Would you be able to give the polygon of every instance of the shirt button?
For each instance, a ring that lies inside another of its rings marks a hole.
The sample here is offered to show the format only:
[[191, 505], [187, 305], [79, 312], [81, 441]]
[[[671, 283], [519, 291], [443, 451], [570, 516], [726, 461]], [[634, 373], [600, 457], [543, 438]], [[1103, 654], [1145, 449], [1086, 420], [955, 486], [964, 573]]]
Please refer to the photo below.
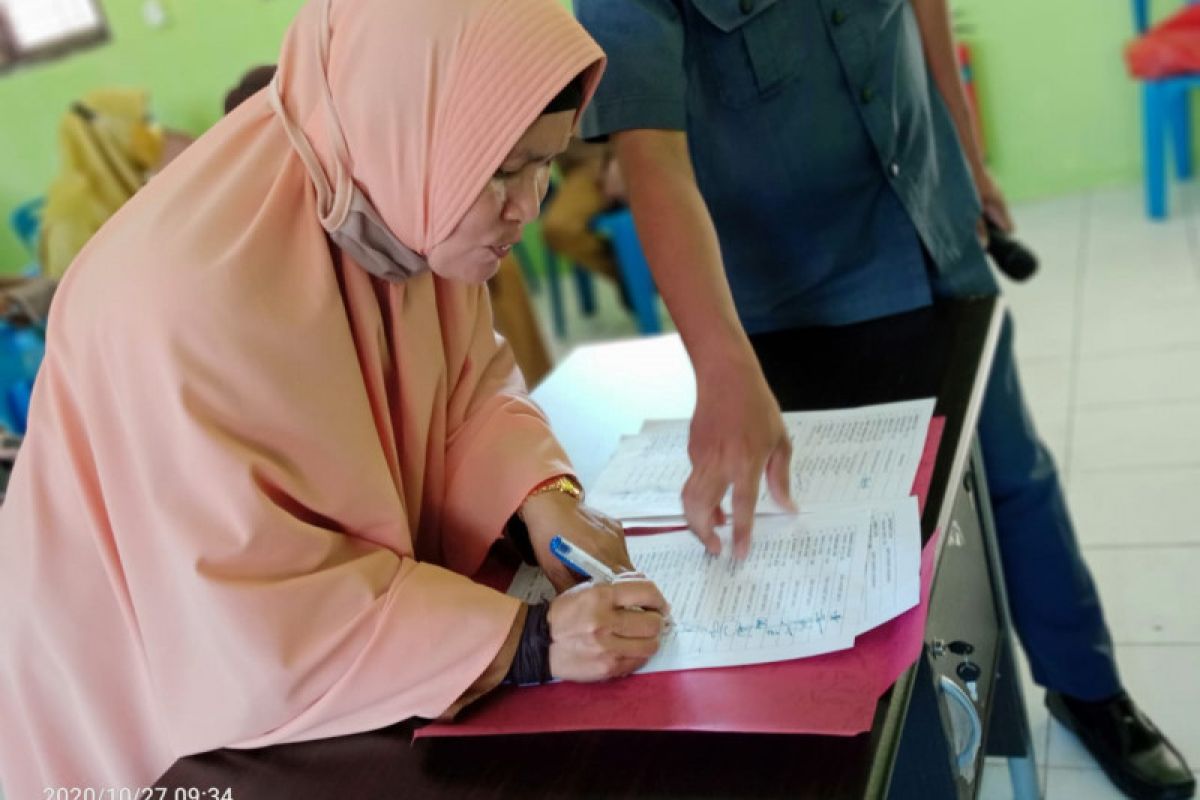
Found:
[[894, 177], [898, 177], [900, 173], [900, 167], [898, 163], [892, 162], [890, 165], [889, 170], [893, 178]]
[[869, 104], [875, 97], [875, 89], [871, 86], [866, 86], [861, 91], [860, 95], [861, 101], [865, 104]]
[[838, 26], [845, 22], [847, 17], [844, 11], [840, 9], [834, 9], [831, 15], [831, 21], [833, 25]]
[[754, 10], [755, 4], [755, 0], [740, 0], [739, 7], [743, 14], [750, 14]]

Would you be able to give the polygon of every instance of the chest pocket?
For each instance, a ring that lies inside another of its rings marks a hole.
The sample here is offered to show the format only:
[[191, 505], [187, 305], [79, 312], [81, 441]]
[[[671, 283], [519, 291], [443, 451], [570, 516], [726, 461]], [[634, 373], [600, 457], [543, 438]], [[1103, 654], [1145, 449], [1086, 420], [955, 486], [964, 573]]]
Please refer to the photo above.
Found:
[[806, 54], [796, 8], [784, 0], [690, 0], [699, 17], [691, 25], [697, 65], [705, 85], [715, 87], [721, 103], [733, 107], [745, 107], [775, 93], [799, 74]]

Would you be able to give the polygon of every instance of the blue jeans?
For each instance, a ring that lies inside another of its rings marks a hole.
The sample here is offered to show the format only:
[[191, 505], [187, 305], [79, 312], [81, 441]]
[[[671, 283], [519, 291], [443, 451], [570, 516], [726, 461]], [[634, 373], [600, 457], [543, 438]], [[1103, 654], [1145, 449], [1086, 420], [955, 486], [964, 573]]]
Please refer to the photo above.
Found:
[[1039, 438], [1023, 399], [1013, 353], [1013, 323], [1006, 313], [984, 400], [978, 430], [1013, 623], [1028, 657], [1035, 681], [1043, 686], [1083, 700], [1099, 700], [1117, 693], [1121, 689], [1111, 639], [1092, 577], [1080, 553], [1053, 458]]

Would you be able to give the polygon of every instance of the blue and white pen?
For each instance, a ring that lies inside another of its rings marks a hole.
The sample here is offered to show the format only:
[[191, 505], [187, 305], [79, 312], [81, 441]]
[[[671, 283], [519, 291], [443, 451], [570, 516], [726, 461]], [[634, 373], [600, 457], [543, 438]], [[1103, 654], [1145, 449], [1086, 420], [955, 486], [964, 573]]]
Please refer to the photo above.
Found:
[[[639, 573], [631, 572], [618, 575], [598, 559], [577, 546], [565, 540], [560, 536], [554, 536], [550, 543], [550, 550], [562, 563], [574, 572], [597, 583], [611, 584], [626, 576], [637, 579], [646, 579]], [[671, 626], [673, 622], [668, 608], [664, 616], [664, 625]], [[636, 606], [629, 606], [628, 610], [643, 611], [646, 609]]]
[[574, 572], [597, 583], [614, 583], [618, 576], [606, 565], [590, 554], [559, 536], [554, 536], [550, 543], [550, 550], [562, 563]]

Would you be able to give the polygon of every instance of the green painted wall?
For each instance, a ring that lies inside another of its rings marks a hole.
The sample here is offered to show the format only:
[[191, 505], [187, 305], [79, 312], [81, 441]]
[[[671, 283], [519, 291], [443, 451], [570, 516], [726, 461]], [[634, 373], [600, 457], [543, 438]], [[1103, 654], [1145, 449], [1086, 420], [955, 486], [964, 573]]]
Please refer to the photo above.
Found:
[[[961, 38], [973, 47], [974, 68], [990, 162], [995, 176], [1012, 200], [1064, 193], [1101, 185], [1138, 182], [1141, 174], [1139, 96], [1136, 83], [1127, 76], [1122, 55], [1124, 46], [1133, 36], [1131, 0], [955, 0], [953, 5], [969, 29]], [[1159, 0], [1151, 5], [1156, 18], [1179, 8], [1180, 0]]]
[[24, 67], [0, 76], [0, 273], [16, 270], [28, 259], [8, 224], [8, 213], [25, 199], [43, 193], [57, 170], [56, 131], [60, 115], [70, 102], [92, 87], [109, 85], [146, 86], [151, 92], [155, 115], [167, 126], [198, 134], [220, 117], [224, 94], [250, 65], [275, 62], [285, 29], [303, 0], [162, 0], [170, 15], [165, 28], [151, 29], [141, 19], [142, 0], [104, 0], [112, 39], [105, 45], [52, 62]]

